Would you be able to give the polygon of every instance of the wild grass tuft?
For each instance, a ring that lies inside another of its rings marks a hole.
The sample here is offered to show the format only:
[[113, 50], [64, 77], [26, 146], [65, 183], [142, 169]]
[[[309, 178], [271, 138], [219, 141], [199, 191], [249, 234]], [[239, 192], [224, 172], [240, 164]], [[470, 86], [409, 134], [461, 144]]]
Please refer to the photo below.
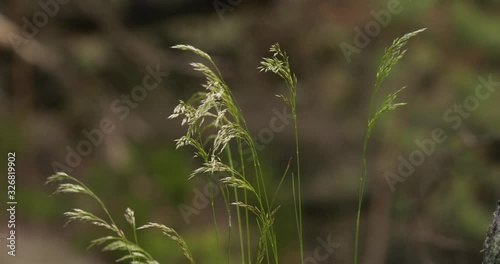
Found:
[[286, 52], [282, 51], [279, 44], [277, 43], [271, 47], [270, 51], [274, 55], [269, 58], [264, 58], [259, 69], [265, 72], [272, 72], [284, 80], [285, 83], [288, 90], [288, 96], [278, 94], [277, 97], [283, 100], [286, 105], [291, 109], [293, 117], [295, 141], [296, 155], [296, 165], [297, 181], [295, 184], [293, 176], [292, 179], [293, 186], [297, 185], [297, 192], [293, 192], [294, 207], [295, 213], [299, 244], [299, 250], [302, 264], [304, 261], [303, 238], [303, 233], [302, 229], [303, 225], [302, 214], [301, 185], [300, 162], [299, 140], [297, 118], [297, 107], [296, 102], [297, 80], [296, 76], [291, 70], [289, 62], [289, 58]]
[[[174, 141], [177, 148], [190, 146], [201, 165], [186, 178], [205, 177], [214, 190], [214, 184], [219, 184], [227, 215], [227, 249], [222, 249], [219, 228], [216, 215], [214, 195], [210, 195], [210, 201], [219, 262], [232, 263], [231, 243], [233, 236], [237, 236], [242, 264], [261, 263], [279, 263], [277, 238], [274, 227], [277, 212], [281, 206], [275, 205], [278, 192], [290, 171], [296, 225], [301, 263], [304, 263], [303, 226], [300, 159], [297, 113], [297, 94], [298, 84], [296, 76], [291, 69], [288, 56], [277, 43], [270, 47], [271, 57], [263, 58], [259, 71], [274, 73], [284, 81], [287, 92], [277, 95], [290, 109], [293, 116], [295, 143], [295, 158], [291, 158], [275, 190], [269, 190], [266, 185], [272, 177], [263, 173], [258, 151], [248, 129], [244, 115], [236, 99], [210, 55], [192, 46], [186, 45], [177, 45], [172, 48], [191, 52], [203, 58], [206, 63], [194, 62], [190, 64], [194, 70], [201, 73], [205, 79], [203, 90], [194, 94], [188, 100], [180, 101], [169, 118], [181, 118], [181, 126], [186, 126], [186, 134]], [[107, 229], [112, 235], [97, 238], [90, 243], [90, 247], [102, 245], [104, 251], [122, 251], [126, 253], [116, 262], [124, 262], [152, 264], [158, 263], [150, 254], [140, 247], [137, 235], [138, 230], [154, 228], [177, 243], [189, 263], [196, 263], [186, 243], [176, 231], [163, 225], [152, 222], [137, 228], [134, 212], [127, 207], [124, 216], [132, 231], [133, 241], [117, 225], [102, 200], [79, 180], [64, 173], [58, 173], [48, 178], [47, 183], [59, 185], [54, 193], [72, 193], [90, 196], [99, 204], [104, 213], [104, 218], [78, 208], [65, 213], [69, 223], [74, 222], [84, 222]], [[369, 137], [376, 122], [384, 113], [405, 104], [394, 102], [401, 89], [387, 97], [378, 111], [372, 113], [372, 105], [381, 83], [389, 74], [394, 65], [402, 58], [405, 53], [402, 49], [409, 39], [424, 30], [419, 30], [399, 38], [386, 50], [377, 74], [370, 102], [370, 117], [368, 121], [363, 150], [360, 178], [359, 198], [356, 228], [354, 263], [357, 264], [360, 220], [366, 175], [366, 154]], [[237, 229], [234, 233], [232, 221], [233, 208], [236, 213]], [[244, 148], [250, 149], [251, 161], [246, 162]], [[256, 227], [258, 231], [256, 238], [250, 230]], [[291, 170], [292, 159], [296, 163]]]
[[[191, 46], [178, 45], [174, 48], [193, 52], [208, 61], [209, 65], [198, 62], [190, 63], [194, 70], [201, 72], [207, 81], [203, 86], [206, 90], [196, 93], [188, 102], [180, 101], [170, 118], [182, 118], [181, 125], [188, 124], [186, 134], [177, 140], [177, 146], [192, 146], [195, 151], [195, 156], [201, 158], [202, 166], [192, 172], [192, 177], [201, 174], [206, 174], [211, 182], [217, 177], [222, 187], [227, 210], [229, 225], [229, 233], [231, 237], [231, 212], [230, 205], [236, 205], [240, 250], [242, 263], [260, 263], [265, 260], [279, 264], [277, 239], [274, 230], [274, 223], [275, 215], [279, 207], [275, 206], [276, 193], [279, 189], [273, 192], [266, 187], [266, 179], [261, 168], [259, 155], [246, 124], [246, 121], [240, 107], [213, 60], [208, 54]], [[274, 72], [284, 79], [291, 93], [288, 97], [280, 96], [293, 110], [296, 130], [296, 109], [295, 94], [297, 83], [295, 76], [291, 71], [287, 56], [277, 44], [270, 47], [274, 57], [263, 59], [261, 70]], [[248, 213], [253, 213], [259, 232], [259, 237], [256, 252], [252, 252], [250, 227], [253, 222]], [[253, 170], [246, 170], [243, 150], [244, 146], [250, 149]], [[298, 230], [301, 235], [302, 224], [300, 203], [296, 204]], [[217, 238], [218, 234], [216, 219], [214, 214], [214, 222]], [[237, 160], [240, 164], [240, 168], [233, 168]], [[279, 185], [280, 187], [288, 171], [288, 167]], [[228, 263], [230, 258], [230, 253], [226, 252]], [[244, 218], [240, 212], [240, 209], [244, 210]], [[297, 167], [299, 156], [297, 147]], [[274, 197], [270, 203], [269, 196]]]

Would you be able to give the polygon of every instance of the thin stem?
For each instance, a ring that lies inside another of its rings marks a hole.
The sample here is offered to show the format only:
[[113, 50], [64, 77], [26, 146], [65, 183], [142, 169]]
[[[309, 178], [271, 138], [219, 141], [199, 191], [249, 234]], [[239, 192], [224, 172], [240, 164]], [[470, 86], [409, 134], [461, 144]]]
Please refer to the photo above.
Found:
[[[250, 233], [250, 229], [249, 214], [248, 210], [245, 210], [245, 216], [247, 243], [247, 249], [248, 263], [251, 264], [251, 248]], [[238, 141], [238, 150], [240, 158], [242, 174], [243, 178], [246, 180], [245, 162], [242, 147], [242, 142], [239, 138]], [[244, 194], [244, 201], [246, 205], [248, 202], [247, 190], [245, 189], [243, 190]]]
[[[240, 242], [241, 258], [242, 264], [246, 263], [245, 262], [245, 253], [243, 243], [243, 235], [242, 228], [240, 211], [239, 207], [236, 207], [237, 216], [238, 224], [239, 238]], [[226, 148], [231, 170], [234, 170], [234, 168], [231, 150], [230, 145]], [[234, 187], [234, 190], [235, 202], [239, 202], [238, 191], [236, 187]], [[232, 176], [234, 177], [234, 172]]]
[[[221, 192], [223, 197], [224, 203], [226, 207], [226, 210], [228, 214], [228, 255], [228, 264], [230, 260], [231, 251], [231, 247], [232, 229], [232, 222], [229, 198], [230, 194], [229, 188], [226, 186], [225, 185], [223, 190], [221, 187]], [[227, 192], [226, 194], [224, 191], [224, 190]]]
[[[264, 194], [265, 202], [266, 202], [266, 206], [265, 208], [259, 200], [263, 215], [270, 213], [272, 211], [271, 210], [268, 197], [264, 179], [262, 171], [255, 146], [251, 138], [249, 144], [251, 144], [251, 148], [254, 161], [254, 166], [256, 171], [257, 177], [257, 184], [260, 178]], [[263, 232], [261, 232], [261, 236], [264, 236], [266, 240], [267, 238], [268, 240], [268, 234], [274, 234], [274, 229], [272, 225], [271, 227], [263, 229]], [[268, 246], [266, 241], [265, 247], [266, 255], [267, 259], [269, 256]], [[272, 249], [276, 247], [276, 246], [273, 240], [269, 239], [270, 244], [271, 242], [271, 247]], [[273, 255], [277, 260], [277, 253], [274, 249], [273, 251]]]
[[369, 106], [369, 113], [366, 132], [363, 146], [362, 159], [360, 178], [359, 184], [358, 203], [358, 207], [356, 223], [355, 239], [354, 252], [354, 264], [358, 263], [359, 246], [360, 224], [362, 204], [362, 201], [364, 193], [366, 176], [367, 172], [366, 171], [366, 160], [367, 150], [369, 139], [371, 132], [369, 125], [371, 118], [373, 109], [373, 104], [377, 88], [375, 87], [372, 93]]
[[298, 205], [299, 231], [298, 229], [299, 237], [300, 249], [301, 263], [305, 262], [304, 261], [303, 246], [303, 227], [302, 212], [301, 185], [300, 162], [299, 142], [298, 133], [297, 116], [295, 102], [295, 95], [293, 99], [292, 105], [293, 104], [292, 112], [294, 120], [294, 124], [296, 152], [297, 174], [297, 181], [298, 201]]
[[[211, 174], [212, 178], [210, 179], [209, 180], [211, 184], [210, 193], [211, 193], [210, 198], [210, 202], [212, 210], [212, 213], [215, 231], [216, 239], [217, 246], [219, 254], [219, 262], [222, 264], [222, 259], [221, 248], [220, 244], [218, 227], [216, 218], [216, 214], [214, 202], [214, 191], [213, 193], [214, 187], [214, 181], [213, 174]], [[223, 192], [223, 190], [220, 191]]]
[[304, 263], [303, 238], [303, 229], [302, 206], [301, 177], [300, 162], [299, 139], [298, 129], [297, 106], [296, 102], [297, 80], [295, 75], [291, 71], [291, 70], [287, 54], [283, 54], [283, 58], [286, 66], [287, 73], [285, 78], [290, 92], [290, 107], [292, 111], [294, 126], [295, 145], [296, 151], [297, 177], [297, 186], [298, 208], [298, 232], [300, 248], [301, 263]]
[[136, 226], [134, 222], [132, 226], [133, 228], [134, 237], [136, 245], [140, 246], [139, 245], [138, 240]]

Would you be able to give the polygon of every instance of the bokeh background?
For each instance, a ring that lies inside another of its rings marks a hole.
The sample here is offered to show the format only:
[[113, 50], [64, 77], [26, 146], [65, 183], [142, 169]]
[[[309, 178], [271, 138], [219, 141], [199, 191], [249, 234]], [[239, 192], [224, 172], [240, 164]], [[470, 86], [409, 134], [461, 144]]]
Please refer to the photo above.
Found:
[[[186, 222], [179, 210], [181, 204], [192, 206], [196, 190], [204, 190], [204, 179], [186, 180], [197, 164], [189, 149], [176, 150], [173, 140], [185, 133], [178, 120], [167, 119], [178, 101], [201, 89], [202, 77], [190, 69], [188, 63], [199, 59], [187, 53], [169, 49], [174, 44], [191, 44], [212, 55], [241, 105], [253, 135], [267, 127], [276, 110], [281, 112], [284, 104], [274, 96], [286, 89], [275, 76], [257, 72], [260, 58], [268, 55], [269, 46], [277, 42], [289, 53], [292, 67], [299, 79], [298, 106], [303, 176], [304, 226], [306, 256], [312, 256], [319, 239], [330, 239], [340, 245], [323, 263], [352, 263], [361, 153], [371, 91], [377, 66], [385, 48], [399, 35], [425, 27], [429, 29], [410, 41], [407, 54], [383, 85], [382, 93], [389, 93], [403, 86], [409, 86], [398, 99], [409, 104], [384, 117], [378, 124], [371, 139], [368, 156], [369, 173], [362, 220], [361, 257], [363, 263], [479, 263], [486, 230], [500, 194], [500, 91], [496, 91], [461, 118], [463, 122], [456, 130], [442, 115], [475, 93], [479, 76], [500, 80], [500, 0], [419, 1], [273, 0], [248, 1], [160, 0], [61, 0], [44, 25], [36, 28], [36, 34], [25, 25], [44, 10], [38, 1], [1, 0], [0, 6], [0, 149], [4, 158], [0, 168], [6, 172], [6, 152], [17, 152], [18, 239], [17, 258], [8, 257], [4, 248], [0, 255], [0, 263], [113, 263], [116, 255], [95, 249], [84, 251], [90, 240], [104, 234], [103, 230], [76, 223], [64, 228], [63, 212], [72, 208], [98, 209], [90, 199], [77, 196], [49, 196], [55, 187], [42, 184], [54, 171], [54, 161], [64, 164], [69, 148], [74, 149], [86, 137], [84, 132], [99, 128], [101, 120], [108, 118], [115, 128], [75, 166], [68, 166], [72, 175], [83, 181], [101, 196], [119, 219], [127, 207], [134, 209], [139, 223], [154, 221], [173, 227], [185, 238], [199, 263], [218, 263], [210, 207], [200, 210]], [[260, 153], [269, 184], [275, 186], [294, 151], [293, 127], [288, 125], [282, 132], [276, 133]], [[435, 128], [442, 128], [449, 137], [403, 182], [396, 183], [393, 193], [385, 177], [387, 171], [397, 173], [400, 155], [406, 158], [417, 148], [414, 141], [428, 139]], [[299, 263], [290, 184], [286, 182], [278, 199], [282, 206], [277, 218], [281, 260], [285, 263]], [[112, 104], [141, 84], [150, 67], [158, 66], [169, 75], [125, 116], [113, 111]], [[153, 232], [140, 233], [141, 245], [150, 250], [161, 263], [186, 263], [176, 244]], [[342, 43], [354, 46], [357, 32], [376, 20], [373, 14], [388, 9], [388, 5], [397, 5], [399, 12], [391, 13], [390, 22], [368, 38], [368, 44], [346, 58], [341, 49]], [[223, 203], [217, 206], [220, 222], [227, 221]], [[7, 222], [6, 212], [1, 211], [2, 224]], [[1, 224], [0, 233], [7, 233], [6, 225]], [[23, 29], [34, 34], [27, 39]], [[14, 39], [12, 33], [28, 40]]]

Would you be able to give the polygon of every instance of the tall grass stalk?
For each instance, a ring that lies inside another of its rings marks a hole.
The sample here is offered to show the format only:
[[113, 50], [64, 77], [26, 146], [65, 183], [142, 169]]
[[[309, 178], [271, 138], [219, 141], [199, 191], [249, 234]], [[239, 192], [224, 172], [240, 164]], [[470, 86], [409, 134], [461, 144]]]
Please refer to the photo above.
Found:
[[[274, 219], [277, 209], [271, 205], [265, 179], [256, 146], [251, 137], [242, 111], [216, 65], [210, 56], [204, 52], [191, 46], [185, 45], [178, 45], [173, 48], [190, 51], [209, 61], [210, 67], [202, 63], [192, 63], [193, 68], [203, 74], [207, 81], [204, 85], [205, 91], [198, 94], [186, 103], [181, 101], [170, 118], [183, 117], [182, 124], [188, 126], [186, 135], [177, 140], [177, 147], [189, 145], [195, 148], [197, 156], [202, 158], [204, 165], [194, 171], [192, 176], [204, 173], [225, 173], [230, 175], [221, 179], [221, 183], [232, 188], [234, 195], [234, 200], [231, 204], [236, 206], [240, 249], [242, 256], [242, 263], [245, 263], [244, 242], [242, 222], [246, 225], [246, 236], [248, 263], [252, 263], [249, 213], [253, 213], [256, 218], [260, 236], [258, 240], [256, 256], [256, 262], [260, 263], [265, 259], [270, 264], [272, 259], [275, 263], [279, 263], [277, 241], [274, 229]], [[245, 160], [243, 156], [243, 145], [247, 146], [250, 150], [255, 178], [249, 180], [245, 166]], [[237, 171], [234, 165], [231, 149], [231, 142], [236, 143], [241, 166]], [[250, 200], [248, 194], [252, 194], [257, 203], [253, 205], [249, 204]], [[241, 218], [240, 209], [245, 209], [245, 222]], [[239, 200], [241, 190], [243, 193], [243, 201]], [[222, 150], [226, 150], [226, 156], [221, 156]], [[229, 203], [229, 199], [224, 199], [227, 207]]]
[[390, 47], [386, 49], [383, 56], [376, 75], [375, 84], [372, 93], [369, 106], [369, 115], [363, 147], [361, 169], [359, 180], [358, 208], [357, 213], [354, 252], [354, 264], [358, 264], [359, 248], [360, 224], [362, 204], [364, 194], [367, 171], [366, 158], [369, 139], [374, 126], [377, 120], [385, 113], [393, 110], [400, 106], [407, 104], [405, 103], [393, 103], [397, 96], [405, 87], [400, 89], [394, 93], [388, 95], [377, 112], [373, 113], [373, 109], [374, 101], [380, 86], [397, 62], [403, 57], [407, 50], [402, 50], [408, 40], [426, 29], [421, 29], [407, 34], [400, 38], [395, 39]]
[[303, 228], [302, 211], [302, 203], [300, 163], [299, 138], [298, 134], [296, 97], [297, 85], [297, 79], [295, 74], [291, 70], [289, 62], [289, 58], [286, 53], [281, 49], [279, 44], [277, 43], [272, 46], [270, 50], [274, 55], [270, 58], [264, 58], [259, 69], [262, 71], [266, 72], [270, 71], [277, 75], [283, 79], [289, 92], [288, 97], [280, 94], [276, 96], [283, 100], [291, 110], [293, 118], [295, 143], [296, 157], [297, 188], [297, 193], [293, 192], [294, 198], [294, 207], [296, 218], [300, 251], [299, 249], [302, 264], [304, 260], [303, 245], [303, 233], [302, 226]]

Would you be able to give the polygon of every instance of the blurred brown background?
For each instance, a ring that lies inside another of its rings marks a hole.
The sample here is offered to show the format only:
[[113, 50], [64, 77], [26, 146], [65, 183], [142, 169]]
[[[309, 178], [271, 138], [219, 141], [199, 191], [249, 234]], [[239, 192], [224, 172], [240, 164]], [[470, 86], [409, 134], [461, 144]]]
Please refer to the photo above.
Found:
[[[377, 67], [384, 50], [399, 35], [425, 27], [429, 29], [410, 41], [407, 54], [383, 85], [381, 93], [387, 93], [408, 85], [398, 99], [409, 104], [384, 117], [378, 124], [371, 140], [368, 159], [369, 173], [362, 220], [361, 257], [364, 263], [479, 263], [486, 229], [500, 193], [500, 130], [498, 85], [480, 100], [476, 92], [481, 77], [500, 82], [500, 0], [415, 1], [350, 1], [262, 0], [258, 1], [146, 0], [83, 1], [79, 0], [39, 1], [2, 0], [0, 6], [0, 150], [17, 152], [18, 256], [12, 259], [2, 249], [0, 263], [113, 263], [114, 255], [84, 249], [92, 239], [105, 232], [82, 224], [75, 224], [63, 229], [63, 212], [72, 208], [97, 209], [96, 205], [84, 197], [64, 196], [48, 197], [53, 187], [43, 186], [45, 179], [54, 172], [54, 164], [88, 184], [119, 217], [128, 205], [135, 210], [139, 222], [156, 221], [176, 228], [187, 241], [199, 263], [217, 263], [210, 208], [202, 209], [187, 222], [178, 209], [181, 204], [192, 205], [196, 190], [203, 190], [204, 180], [186, 180], [196, 165], [188, 148], [175, 151], [174, 140], [184, 132], [178, 121], [167, 119], [178, 101], [201, 89], [202, 77], [190, 69], [188, 63], [199, 58], [168, 48], [176, 44], [191, 44], [212, 55], [240, 103], [255, 138], [284, 105], [273, 95], [283, 92], [283, 84], [274, 76], [256, 71], [261, 57], [267, 56], [270, 45], [277, 42], [289, 53], [292, 67], [299, 79], [298, 105], [301, 145], [306, 256], [311, 256], [320, 239], [329, 238], [340, 245], [323, 263], [352, 263], [360, 159], [371, 91]], [[265, 172], [272, 184], [278, 182], [290, 157], [294, 155], [293, 126], [287, 126], [283, 131], [275, 133], [261, 152]], [[298, 263], [290, 184], [286, 184], [280, 195], [281, 210], [277, 218], [281, 260], [285, 263]], [[403, 181], [396, 183], [392, 192], [386, 178], [388, 172], [397, 173], [400, 155], [406, 160], [418, 147], [414, 141], [429, 139], [436, 128], [443, 129], [448, 137]], [[162, 263], [185, 263], [175, 244], [160, 236], [147, 232], [141, 235], [142, 244]], [[110, 129], [84, 156], [67, 160], [91, 131], [103, 127]], [[157, 67], [170, 75], [159, 78], [159, 86], [150, 90], [137, 88]], [[350, 46], [352, 53], [347, 56], [341, 49]], [[460, 112], [458, 106], [465, 103], [469, 105]], [[8, 217], [2, 209], [2, 224]], [[6, 234], [6, 226], [1, 224], [0, 232]], [[6, 158], [0, 167], [6, 172]], [[225, 209], [220, 203], [221, 220]]]

